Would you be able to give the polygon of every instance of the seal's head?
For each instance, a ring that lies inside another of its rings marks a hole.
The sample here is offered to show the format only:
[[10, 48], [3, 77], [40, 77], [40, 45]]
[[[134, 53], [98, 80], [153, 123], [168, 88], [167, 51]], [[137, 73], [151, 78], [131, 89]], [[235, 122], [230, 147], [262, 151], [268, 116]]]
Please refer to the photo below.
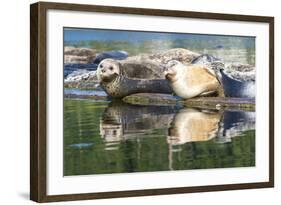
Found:
[[120, 67], [120, 63], [112, 59], [105, 59], [99, 63], [97, 70], [97, 75], [99, 82], [109, 82], [116, 78], [121, 72]]
[[178, 62], [180, 61], [174, 60], [170, 60], [172, 61], [169, 61], [165, 67], [164, 74], [166, 79], [170, 81], [170, 82], [174, 82], [181, 71], [182, 69], [182, 63]]

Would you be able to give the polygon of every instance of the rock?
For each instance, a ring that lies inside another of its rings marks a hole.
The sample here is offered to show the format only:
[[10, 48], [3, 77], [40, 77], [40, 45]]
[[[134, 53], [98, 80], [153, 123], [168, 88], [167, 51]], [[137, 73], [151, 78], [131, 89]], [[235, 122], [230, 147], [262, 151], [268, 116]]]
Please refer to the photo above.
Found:
[[73, 99], [87, 99], [101, 101], [106, 101], [109, 99], [105, 96], [93, 95], [88, 95], [80, 94], [82, 95], [75, 94], [71, 94], [71, 93], [69, 94], [64, 94], [64, 98]]
[[226, 70], [231, 70], [241, 72], [251, 72], [255, 70], [255, 67], [253, 65], [238, 63], [230, 63], [232, 64], [229, 64], [226, 66]]
[[71, 88], [90, 89], [100, 89], [96, 74], [96, 71], [81, 70], [77, 70], [68, 75], [66, 79], [64, 81], [64, 87]]
[[74, 63], [65, 63], [64, 66], [64, 78], [65, 78], [70, 74], [75, 71], [79, 70], [83, 70], [94, 71], [97, 69], [97, 65], [95, 64]]
[[92, 60], [87, 56], [77, 56], [69, 55], [65, 55], [64, 58], [64, 63], [82, 64], [86, 64]]
[[232, 108], [240, 109], [245, 110], [255, 110], [255, 99], [251, 98], [242, 98], [222, 97], [200, 97], [198, 98], [194, 98], [186, 100], [182, 103], [186, 106], [202, 108], [213, 109]]
[[139, 105], [175, 105], [179, 102], [179, 98], [176, 97], [168, 94], [152, 93], [154, 94], [148, 93], [136, 93], [138, 94], [133, 94], [125, 97], [121, 100], [127, 103]]
[[175, 96], [166, 94], [162, 94], [154, 93], [156, 94], [144, 93], [139, 93], [124, 97], [122, 100], [127, 103], [139, 105], [175, 105], [182, 106], [199, 108], [206, 109], [213, 109], [217, 110], [224, 109], [244, 110], [255, 111], [255, 100], [251, 98], [235, 98], [213, 97], [201, 97], [184, 100]]
[[136, 56], [129, 57], [128, 60], [133, 60], [138, 62], [141, 61], [152, 61], [157, 64], [160, 65], [164, 65], [168, 63], [168, 62], [172, 60], [176, 60], [182, 63], [187, 65], [191, 63], [193, 59], [201, 55], [199, 54], [186, 49], [180, 48], [173, 48], [175, 49], [171, 49], [161, 52], [160, 52], [149, 54], [140, 54]]
[[247, 64], [236, 63], [232, 63], [230, 64], [226, 64], [225, 68], [224, 70], [225, 74], [234, 79], [240, 81], [255, 81], [255, 67], [251, 65]]
[[215, 56], [207, 54], [203, 54], [193, 59], [191, 63], [194, 64], [202, 64], [204, 65], [219, 61], [221, 61], [220, 59], [215, 57]]
[[89, 80], [97, 82], [97, 80], [96, 71], [79, 70], [78, 70], [76, 71], [75, 71], [69, 75], [68, 76], [65, 80], [65, 82], [69, 82], [85, 80]]
[[70, 47], [66, 46], [65, 48], [64, 46], [64, 53], [65, 55], [80, 56], [95, 56], [96, 54], [96, 50], [88, 48], [82, 48], [74, 47]]
[[82, 64], [86, 64], [91, 62], [96, 56], [96, 51], [92, 49], [86, 48], [65, 47], [64, 47], [64, 63], [69, 63], [76, 64], [74, 63]]
[[108, 58], [118, 60], [122, 60], [127, 58], [128, 57], [128, 53], [125, 51], [107, 51], [105, 52], [104, 52], [97, 54], [96, 58], [93, 61], [94, 64], [98, 64], [103, 60]]

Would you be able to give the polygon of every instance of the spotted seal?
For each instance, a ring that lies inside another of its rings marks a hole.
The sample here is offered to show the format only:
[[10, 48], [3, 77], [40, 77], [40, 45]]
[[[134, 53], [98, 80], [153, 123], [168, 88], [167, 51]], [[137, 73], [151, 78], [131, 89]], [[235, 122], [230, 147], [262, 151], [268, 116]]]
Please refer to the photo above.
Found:
[[208, 67], [203, 65], [185, 65], [177, 61], [173, 60], [168, 63], [166, 67], [165, 76], [168, 80], [174, 92], [179, 96], [185, 99], [187, 99], [199, 96], [207, 96], [214, 93], [218, 91], [220, 83], [219, 82], [214, 71]]
[[255, 96], [255, 67], [251, 65], [247, 64], [237, 63], [225, 63], [220, 59], [211, 55], [207, 54], [203, 54], [193, 59], [192, 64], [201, 65], [205, 65], [214, 71], [223, 88], [223, 92], [226, 97], [252, 98], [256, 97]]
[[223, 69], [220, 69], [221, 77], [222, 85], [223, 83], [224, 92], [227, 97], [254, 98], [255, 98], [255, 82], [254, 73], [252, 72], [246, 72], [242, 74], [242, 73], [237, 71], [235, 72], [227, 72]]
[[138, 93], [172, 93], [172, 90], [168, 82], [158, 74], [155, 70], [149, 69], [139, 69], [137, 73], [135, 68], [131, 69], [130, 70], [131, 66], [125, 66], [119, 61], [111, 59], [104, 59], [98, 66], [97, 70], [97, 74], [98, 80], [101, 86], [105, 91], [108, 95], [114, 98], [121, 98], [131, 94]]

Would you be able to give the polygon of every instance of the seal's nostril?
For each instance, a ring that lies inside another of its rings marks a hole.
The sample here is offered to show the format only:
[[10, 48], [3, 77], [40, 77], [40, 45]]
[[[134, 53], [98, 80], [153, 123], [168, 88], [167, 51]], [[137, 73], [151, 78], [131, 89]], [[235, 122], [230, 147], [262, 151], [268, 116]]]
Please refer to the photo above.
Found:
[[105, 70], [104, 69], [101, 70], [103, 74], [104, 72], [105, 74]]

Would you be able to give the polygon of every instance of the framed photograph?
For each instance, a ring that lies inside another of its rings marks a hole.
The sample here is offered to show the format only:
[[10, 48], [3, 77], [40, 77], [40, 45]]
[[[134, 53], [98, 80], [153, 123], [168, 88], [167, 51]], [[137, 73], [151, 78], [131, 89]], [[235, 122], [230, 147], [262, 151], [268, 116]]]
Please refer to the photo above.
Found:
[[31, 123], [30, 148], [30, 199], [39, 202], [45, 202], [169, 194], [274, 187], [274, 17], [163, 10], [39, 2], [30, 6], [30, 61], [31, 65], [30, 82], [30, 119]]

